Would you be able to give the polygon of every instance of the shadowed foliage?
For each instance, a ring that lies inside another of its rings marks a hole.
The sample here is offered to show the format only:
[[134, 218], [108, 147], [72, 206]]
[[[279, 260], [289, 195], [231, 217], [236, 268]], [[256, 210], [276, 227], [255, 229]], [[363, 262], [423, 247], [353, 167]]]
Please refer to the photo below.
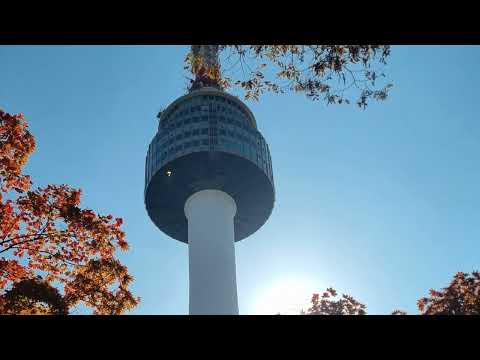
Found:
[[6, 291], [0, 299], [0, 314], [23, 315], [64, 315], [68, 314], [68, 306], [57, 289], [40, 279], [32, 279], [19, 280], [19, 282], [13, 284], [12, 288]]

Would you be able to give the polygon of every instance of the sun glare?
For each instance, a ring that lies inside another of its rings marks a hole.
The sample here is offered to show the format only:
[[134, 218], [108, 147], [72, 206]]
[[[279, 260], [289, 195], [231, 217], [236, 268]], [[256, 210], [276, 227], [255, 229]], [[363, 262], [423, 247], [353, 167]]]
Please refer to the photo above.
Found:
[[309, 306], [312, 295], [315, 291], [315, 287], [312, 282], [305, 279], [292, 277], [284, 279], [275, 282], [263, 292], [259, 294], [253, 308], [253, 314], [259, 315], [282, 314], [289, 314], [287, 315], [299, 314], [302, 309], [306, 310]]

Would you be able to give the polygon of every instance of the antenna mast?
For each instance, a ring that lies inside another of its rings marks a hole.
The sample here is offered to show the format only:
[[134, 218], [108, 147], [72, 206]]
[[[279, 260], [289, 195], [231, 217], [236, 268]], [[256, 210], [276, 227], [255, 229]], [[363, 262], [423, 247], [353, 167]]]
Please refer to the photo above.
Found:
[[219, 46], [217, 45], [191, 45], [191, 70], [195, 77], [190, 88], [190, 91], [198, 90], [204, 87], [213, 87], [218, 89], [222, 89], [220, 82], [221, 76], [219, 58], [218, 54]]

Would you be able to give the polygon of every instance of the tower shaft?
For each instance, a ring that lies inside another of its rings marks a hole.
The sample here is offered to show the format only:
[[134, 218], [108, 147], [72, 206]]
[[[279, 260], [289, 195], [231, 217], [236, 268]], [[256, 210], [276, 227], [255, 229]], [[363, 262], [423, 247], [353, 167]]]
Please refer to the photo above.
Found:
[[190, 315], [238, 315], [238, 308], [234, 240], [234, 218], [237, 209], [234, 199], [225, 192], [217, 190], [202, 190], [191, 195], [187, 200], [184, 208], [188, 223], [189, 269], [189, 300]]

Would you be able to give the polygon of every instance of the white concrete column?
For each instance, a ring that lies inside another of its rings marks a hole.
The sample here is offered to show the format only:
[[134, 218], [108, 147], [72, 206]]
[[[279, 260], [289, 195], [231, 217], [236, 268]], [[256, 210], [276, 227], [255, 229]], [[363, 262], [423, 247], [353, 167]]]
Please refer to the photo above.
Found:
[[184, 210], [188, 223], [189, 269], [189, 310], [191, 315], [204, 314], [208, 315], [225, 314], [238, 315], [238, 308], [234, 240], [234, 217], [236, 213], [236, 205], [234, 199], [224, 192], [216, 190], [202, 190], [190, 196], [185, 203]]

